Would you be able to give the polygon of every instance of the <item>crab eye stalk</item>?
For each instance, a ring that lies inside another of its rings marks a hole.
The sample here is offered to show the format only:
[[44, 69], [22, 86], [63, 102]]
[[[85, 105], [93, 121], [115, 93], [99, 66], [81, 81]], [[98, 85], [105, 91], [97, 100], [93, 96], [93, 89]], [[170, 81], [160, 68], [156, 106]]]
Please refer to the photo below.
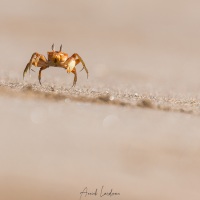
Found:
[[60, 47], [60, 53], [62, 50], [62, 43]]
[[52, 46], [52, 51], [54, 51], [54, 43]]

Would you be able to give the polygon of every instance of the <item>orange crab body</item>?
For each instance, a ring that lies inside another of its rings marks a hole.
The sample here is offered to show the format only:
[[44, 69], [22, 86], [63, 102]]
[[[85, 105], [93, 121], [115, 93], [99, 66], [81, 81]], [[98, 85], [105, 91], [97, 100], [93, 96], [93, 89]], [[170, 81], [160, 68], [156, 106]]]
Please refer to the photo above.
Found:
[[83, 66], [82, 70], [81, 71], [84, 69], [86, 72], [88, 78], [88, 70], [86, 67], [84, 62], [80, 56], [76, 53], [75, 53], [70, 57], [67, 56], [69, 55], [63, 52], [62, 51], [62, 44], [60, 47], [60, 51], [55, 51], [54, 49], [54, 45], [52, 45], [52, 50], [51, 52], [47, 52], [48, 58], [47, 60], [45, 57], [45, 56], [36, 52], [34, 53], [33, 54], [25, 69], [24, 68], [23, 78], [29, 69], [30, 72], [30, 70], [32, 65], [36, 67], [40, 67], [38, 78], [39, 80], [40, 85], [41, 83], [41, 72], [47, 68], [52, 67], [58, 67], [66, 69], [66, 70], [69, 74], [71, 71], [74, 75], [73, 87], [74, 85], [75, 87], [77, 80], [77, 75], [75, 66], [81, 62]]

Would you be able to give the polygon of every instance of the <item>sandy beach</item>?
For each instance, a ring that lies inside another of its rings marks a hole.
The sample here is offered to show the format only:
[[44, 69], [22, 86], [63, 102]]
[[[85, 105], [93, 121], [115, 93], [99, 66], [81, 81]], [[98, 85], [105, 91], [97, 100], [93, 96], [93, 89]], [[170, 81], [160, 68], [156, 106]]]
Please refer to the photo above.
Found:
[[[25, 0], [11, 1], [0, 2], [0, 22], [1, 26], [0, 35], [0, 103], [1, 107], [0, 152], [0, 199], [5, 200], [107, 200], [177, 200], [199, 200], [200, 170], [200, 65], [200, 26], [199, 1], [160, 1], [156, 0], [96, 1], [89, 0], [81, 1], [67, 1], [61, 0], [53, 1]], [[73, 81], [73, 74], [67, 74], [65, 69], [50, 67], [42, 73], [42, 87], [38, 81], [38, 74], [39, 68], [32, 66], [33, 71], [23, 79], [23, 71], [32, 54], [36, 51], [46, 56], [54, 42], [56, 50], [63, 44], [63, 51], [71, 55], [76, 52], [83, 58], [89, 71], [89, 79], [84, 71], [80, 72], [82, 65], [77, 65], [78, 79], [76, 87], [71, 88]]]

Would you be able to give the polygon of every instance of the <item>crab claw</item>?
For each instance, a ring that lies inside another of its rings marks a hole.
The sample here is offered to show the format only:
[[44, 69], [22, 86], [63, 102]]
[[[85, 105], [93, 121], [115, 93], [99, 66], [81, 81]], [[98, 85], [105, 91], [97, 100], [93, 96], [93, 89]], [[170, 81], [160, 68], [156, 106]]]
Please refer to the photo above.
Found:
[[68, 63], [67, 72], [68, 73], [70, 73], [74, 68], [76, 64], [75, 60], [74, 59], [72, 60]]

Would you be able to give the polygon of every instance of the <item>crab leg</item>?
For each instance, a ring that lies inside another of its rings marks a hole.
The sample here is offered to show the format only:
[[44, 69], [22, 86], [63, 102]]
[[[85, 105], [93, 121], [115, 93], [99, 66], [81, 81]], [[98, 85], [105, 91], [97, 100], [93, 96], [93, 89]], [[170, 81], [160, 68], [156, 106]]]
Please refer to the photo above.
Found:
[[77, 80], [77, 76], [76, 69], [75, 67], [72, 72], [74, 74], [74, 78], [73, 85], [72, 87], [76, 85]]
[[23, 73], [23, 80], [25, 76], [25, 74], [26, 74], [29, 69], [29, 72], [31, 67], [30, 63], [30, 61], [26, 66]]
[[44, 67], [42, 66], [46, 65], [47, 61], [45, 57], [45, 56], [42, 55], [36, 52], [34, 53], [33, 53], [30, 60], [26, 66], [23, 73], [23, 77], [24, 79], [25, 75], [29, 69], [29, 73], [30, 72], [32, 64], [33, 65], [37, 67]]
[[[41, 55], [37, 53], [33, 53], [30, 60], [27, 64], [25, 70], [24, 68], [23, 77], [24, 80], [25, 75], [29, 69], [29, 73], [30, 73], [31, 67], [35, 59], [36, 65], [37, 67], [38, 60], [39, 62], [40, 56]], [[39, 59], [36, 58], [38, 58], [39, 56]]]
[[87, 68], [83, 60], [79, 55], [80, 54], [74, 53], [72, 56], [72, 57], [76, 57], [77, 55], [78, 59], [76, 59], [77, 64], [76, 65], [80, 62], [82, 63], [83, 67], [81, 70], [81, 72], [84, 68], [87, 74], [87, 79], [88, 77], [88, 73], [89, 73]]
[[47, 66], [43, 67], [41, 67], [39, 71], [38, 78], [40, 85], [42, 85], [41, 82], [41, 72], [47, 68], [49, 67]]

